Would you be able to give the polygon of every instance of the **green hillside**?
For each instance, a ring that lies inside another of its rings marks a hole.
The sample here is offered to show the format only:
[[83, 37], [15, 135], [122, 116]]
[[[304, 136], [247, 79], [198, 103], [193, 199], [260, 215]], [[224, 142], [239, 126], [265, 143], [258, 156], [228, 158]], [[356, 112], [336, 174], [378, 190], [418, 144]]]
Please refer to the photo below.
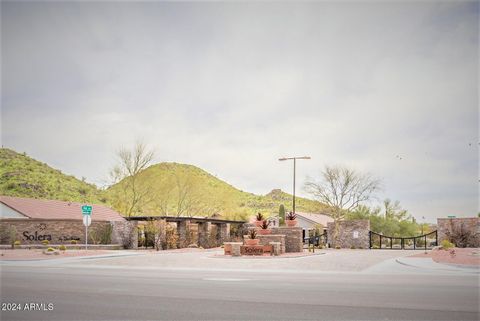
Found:
[[10, 149], [0, 148], [0, 195], [34, 198], [49, 199], [95, 203], [105, 203], [106, 199], [103, 191], [101, 191], [94, 185], [79, 180], [73, 176], [67, 175], [27, 156], [26, 154], [20, 154]]
[[[175, 163], [160, 163], [149, 167], [141, 173], [138, 180], [136, 192], [145, 196], [135, 208], [134, 215], [193, 215], [210, 216], [216, 214], [226, 218], [235, 219], [244, 219], [258, 212], [268, 215], [276, 215], [280, 204], [284, 204], [287, 211], [292, 209], [292, 196], [279, 190], [274, 190], [268, 194], [263, 196], [242, 191], [236, 188], [195, 166]], [[84, 202], [99, 204], [104, 203], [122, 213], [126, 213], [126, 208], [131, 192], [128, 188], [129, 177], [105, 191], [98, 189], [95, 185], [86, 183], [72, 176], [67, 175], [43, 163], [9, 149], [4, 148], [0, 150], [0, 195], [34, 198]], [[317, 212], [325, 208], [318, 202], [302, 198], [296, 198], [296, 211]]]
[[[292, 196], [279, 190], [275, 190], [264, 196], [244, 192], [215, 177], [196, 166], [174, 163], [161, 163], [149, 167], [140, 174], [137, 192], [147, 195], [134, 211], [138, 215], [210, 215], [217, 214], [227, 218], [238, 219], [247, 217], [258, 212], [269, 215], [274, 215], [278, 213], [279, 204], [284, 204], [287, 211], [292, 209]], [[128, 178], [107, 190], [108, 197], [117, 210], [124, 212], [127, 205], [124, 201], [125, 192], [130, 195], [126, 187], [129, 183]], [[296, 211], [317, 212], [325, 208], [318, 202], [302, 198], [296, 198]]]

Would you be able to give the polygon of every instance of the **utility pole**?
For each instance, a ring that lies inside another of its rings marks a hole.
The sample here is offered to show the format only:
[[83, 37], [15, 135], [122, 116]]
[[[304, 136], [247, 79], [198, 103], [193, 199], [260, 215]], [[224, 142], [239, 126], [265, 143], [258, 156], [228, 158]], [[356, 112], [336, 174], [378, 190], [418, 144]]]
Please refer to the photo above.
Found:
[[297, 213], [295, 212], [296, 204], [295, 199], [296, 181], [296, 160], [299, 159], [311, 159], [311, 157], [307, 156], [304, 156], [300, 157], [289, 157], [279, 158], [279, 161], [293, 160], [294, 165], [293, 168], [293, 213]]

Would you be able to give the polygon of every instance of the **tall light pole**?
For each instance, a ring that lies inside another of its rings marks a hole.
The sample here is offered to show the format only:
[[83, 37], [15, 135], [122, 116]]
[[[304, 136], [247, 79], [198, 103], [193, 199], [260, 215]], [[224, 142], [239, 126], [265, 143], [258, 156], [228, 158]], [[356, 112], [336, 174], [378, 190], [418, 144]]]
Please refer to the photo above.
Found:
[[297, 213], [295, 211], [295, 190], [296, 172], [296, 160], [299, 159], [310, 159], [312, 158], [308, 156], [304, 156], [302, 157], [289, 157], [279, 158], [279, 161], [293, 160], [294, 164], [293, 171], [293, 213]]

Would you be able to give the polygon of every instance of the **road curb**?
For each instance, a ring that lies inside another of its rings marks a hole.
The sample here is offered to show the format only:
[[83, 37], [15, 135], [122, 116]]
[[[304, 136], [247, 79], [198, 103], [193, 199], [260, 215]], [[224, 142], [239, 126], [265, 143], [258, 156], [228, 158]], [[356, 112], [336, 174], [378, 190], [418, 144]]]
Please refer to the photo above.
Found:
[[435, 262], [430, 258], [407, 258], [403, 257], [401, 258], [396, 258], [395, 261], [402, 265], [420, 269], [426, 269], [442, 271], [456, 272], [460, 272], [472, 274], [480, 274], [480, 269], [473, 267], [461, 267], [457, 265], [447, 265]]

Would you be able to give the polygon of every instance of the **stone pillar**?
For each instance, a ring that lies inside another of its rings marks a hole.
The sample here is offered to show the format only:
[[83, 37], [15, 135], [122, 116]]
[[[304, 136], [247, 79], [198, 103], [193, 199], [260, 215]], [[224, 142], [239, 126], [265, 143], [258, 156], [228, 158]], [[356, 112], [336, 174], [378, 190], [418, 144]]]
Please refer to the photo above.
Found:
[[156, 248], [161, 249], [166, 249], [166, 226], [167, 224], [166, 219], [162, 219], [158, 221], [157, 222], [159, 230], [157, 235], [155, 237]]
[[204, 248], [208, 248], [210, 247], [209, 240], [211, 226], [211, 222], [200, 222], [202, 223], [198, 223], [198, 240], [199, 246]]
[[334, 238], [335, 232], [335, 222], [330, 222], [327, 224], [328, 230], [327, 234], [329, 243], [331, 247], [348, 248], [365, 249], [369, 249], [369, 242], [370, 220], [350, 220], [346, 221], [338, 221], [338, 231], [336, 239]]
[[230, 224], [228, 223], [222, 223], [217, 225], [217, 240], [219, 244], [221, 244], [227, 241], [229, 241], [230, 237]]
[[274, 235], [276, 234], [285, 235], [285, 252], [289, 253], [292, 252], [303, 252], [303, 229], [300, 227], [279, 227], [277, 228], [272, 228], [272, 234]]
[[281, 254], [281, 243], [279, 242], [272, 242], [268, 243], [272, 246], [272, 251], [271, 255], [277, 256]]
[[190, 244], [186, 244], [189, 242], [189, 227], [190, 221], [188, 220], [182, 220], [184, 221], [177, 222], [177, 231], [179, 238], [178, 236], [177, 248], [183, 248], [188, 246]]
[[239, 242], [233, 242], [232, 245], [232, 256], [240, 256], [241, 254], [241, 247], [243, 243]]
[[131, 249], [138, 249], [138, 229], [137, 231], [138, 222], [134, 221], [114, 221], [109, 224], [113, 224], [112, 237], [112, 243], [117, 243], [122, 245], [126, 248]]

